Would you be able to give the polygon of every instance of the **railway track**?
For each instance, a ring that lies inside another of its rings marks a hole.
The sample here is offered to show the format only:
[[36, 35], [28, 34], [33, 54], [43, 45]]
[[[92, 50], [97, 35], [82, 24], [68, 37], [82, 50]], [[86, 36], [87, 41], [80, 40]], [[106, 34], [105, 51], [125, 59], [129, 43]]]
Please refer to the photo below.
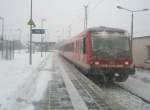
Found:
[[90, 80], [93, 81], [96, 85], [104, 90], [108, 88], [113, 87], [119, 88], [131, 94], [136, 97], [137, 97], [143, 101], [144, 102], [148, 104], [150, 104], [150, 100], [148, 100], [137, 94], [128, 89], [127, 89], [119, 84], [120, 83], [115, 82], [110, 84], [109, 83], [105, 85], [106, 84], [102, 84], [100, 81], [93, 79]]
[[130, 90], [129, 90], [122, 86], [118, 83], [114, 82], [116, 83], [107, 84], [105, 85], [100, 82], [100, 81], [93, 79], [89, 79], [91, 80], [99, 87], [103, 89], [104, 90], [108, 88], [113, 87], [119, 88], [133, 95], [134, 96], [138, 97], [140, 99], [144, 102], [148, 104], [150, 104], [150, 101], [135, 93]]
[[[66, 61], [64, 61], [67, 66], [68, 69], [67, 70], [69, 74], [69, 76], [70, 78], [76, 76], [80, 84], [82, 84], [83, 87], [84, 85], [84, 87], [88, 92], [91, 97], [92, 95], [92, 97], [95, 102], [95, 106], [96, 104], [99, 108], [102, 107], [101, 105], [101, 101], [100, 103], [99, 100], [103, 100], [103, 103], [104, 103], [106, 104], [102, 104], [102, 105], [106, 106], [111, 110], [114, 106], [115, 105], [116, 107], [116, 103], [114, 104], [111, 104], [111, 100], [113, 100], [114, 98], [114, 102], [119, 102], [117, 101], [119, 100], [115, 101], [115, 98], [113, 96], [112, 97], [110, 92], [111, 90], [112, 89], [108, 90], [107, 91], [107, 87], [103, 86], [100, 82], [99, 85], [97, 80], [96, 83], [92, 81], [93, 82], [89, 82], [92, 80], [87, 79], [79, 70], [73, 68], [76, 68], [68, 62]], [[136, 94], [133, 92], [123, 87], [117, 83], [112, 84], [114, 85], [110, 85], [113, 86], [116, 88], [119, 88], [118, 91], [121, 90], [125, 92], [127, 92], [134, 97], [132, 98], [135, 99], [133, 98], [137, 99], [137, 97], [139, 101], [139, 99], [141, 100], [141, 104], [138, 104], [145, 107], [143, 108], [145, 108], [150, 105], [150, 101], [147, 100], [141, 97], [137, 94]], [[100, 96], [93, 94], [91, 90], [97, 91], [97, 94], [100, 94], [101, 92], [101, 90], [107, 95], [108, 95], [108, 97], [106, 96], [105, 98], [103, 97], [102, 99], [102, 96], [101, 99], [96, 98]], [[123, 108], [120, 109], [119, 107], [120, 110], [127, 109], [127, 110], [129, 109], [125, 106], [119, 103], [118, 104], [118, 106]], [[77, 81], [72, 80], [72, 81], [76, 87], [77, 84]], [[117, 106], [116, 108], [113, 110], [117, 110]], [[98, 89], [99, 87], [100, 91], [96, 89]], [[105, 103], [106, 99], [108, 101]], [[82, 96], [82, 93], [79, 94]], [[105, 99], [104, 101], [103, 99], [103, 98]], [[104, 108], [104, 110], [105, 110], [105, 106]], [[131, 105], [132, 107], [132, 102]], [[150, 108], [149, 106], [148, 109]], [[94, 83], [94, 85], [92, 84]]]
[[104, 93], [103, 90], [100, 89], [97, 85], [92, 82], [82, 74], [72, 65], [65, 60], [64, 59], [60, 59], [62, 60], [64, 64], [62, 64], [66, 71], [66, 72], [71, 80], [71, 81], [77, 89], [80, 95], [84, 101], [84, 102], [86, 105], [88, 109], [89, 110], [125, 110], [126, 108], [115, 102], [115, 98]]
[[112, 84], [126, 91], [135, 96], [139, 98], [143, 101], [148, 104], [150, 104], [150, 101], [144, 98], [133, 92], [127, 89], [116, 83]]
[[103, 87], [105, 86], [101, 86], [99, 83], [99, 87], [103, 89], [103, 91], [116, 97], [119, 103], [119, 104], [123, 105], [127, 108], [130, 108], [126, 110], [150, 110], [150, 105], [149, 101], [143, 98], [137, 94], [136, 94], [133, 92], [121, 86], [117, 83], [114, 84], [113, 84]]

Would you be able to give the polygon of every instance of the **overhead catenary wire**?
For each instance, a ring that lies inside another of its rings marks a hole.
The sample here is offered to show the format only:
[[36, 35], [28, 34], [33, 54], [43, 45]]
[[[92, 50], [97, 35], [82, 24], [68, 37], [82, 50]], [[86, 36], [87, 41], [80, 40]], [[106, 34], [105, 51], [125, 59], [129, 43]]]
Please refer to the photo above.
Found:
[[93, 8], [92, 11], [96, 9], [99, 5], [103, 3], [105, 0], [100, 0], [100, 2], [99, 0]]
[[[77, 16], [77, 18], [75, 17], [71, 19], [73, 20], [70, 21], [75, 22], [77, 22], [77, 24], [80, 23], [84, 23], [82, 25], [84, 25], [84, 29], [86, 29], [88, 27], [88, 23], [89, 17], [88, 17], [90, 13], [91, 15], [91, 11], [93, 14], [93, 10], [95, 10], [99, 5], [105, 1], [106, 0], [99, 0], [97, 1], [99, 2], [95, 3], [94, 4], [92, 0], [88, 0], [88, 2], [82, 6], [84, 6], [84, 14], [85, 15], [81, 17], [80, 18], [81, 14], [83, 14], [83, 11], [78, 11], [79, 10], [81, 9], [77, 9], [78, 15], [77, 13], [76, 17]], [[90, 6], [91, 8], [93, 4], [93, 6], [94, 7], [90, 9]], [[85, 8], [86, 5], [88, 7]], [[88, 13], [87, 11], [88, 9]], [[94, 5], [95, 4], [95, 7]], [[84, 22], [83, 21], [84, 19]]]

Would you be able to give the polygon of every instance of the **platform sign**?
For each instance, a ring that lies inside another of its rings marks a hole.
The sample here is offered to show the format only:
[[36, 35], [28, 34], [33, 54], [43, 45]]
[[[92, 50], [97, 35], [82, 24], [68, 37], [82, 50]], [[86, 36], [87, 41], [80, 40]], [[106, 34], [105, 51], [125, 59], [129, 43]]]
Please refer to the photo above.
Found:
[[35, 27], [36, 26], [33, 20], [31, 19], [30, 19], [27, 24], [32, 26]]
[[45, 34], [45, 30], [43, 29], [32, 29], [32, 34]]

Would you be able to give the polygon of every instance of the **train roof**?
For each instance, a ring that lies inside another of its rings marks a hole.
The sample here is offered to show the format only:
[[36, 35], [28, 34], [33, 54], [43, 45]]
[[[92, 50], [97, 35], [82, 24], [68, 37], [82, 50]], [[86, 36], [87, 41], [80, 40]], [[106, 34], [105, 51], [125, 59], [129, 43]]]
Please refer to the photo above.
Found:
[[109, 27], [101, 26], [99, 27], [95, 27], [89, 28], [85, 30], [79, 34], [67, 40], [61, 42], [59, 45], [61, 45], [72, 42], [73, 41], [76, 39], [83, 37], [82, 35], [88, 32], [105, 32], [103, 31], [108, 32], [115, 32], [124, 33], [128, 31], [122, 29]]
[[99, 27], [95, 27], [87, 29], [89, 32], [104, 32], [102, 31], [111, 32], [116, 32], [123, 33], [127, 31], [122, 29], [109, 27], [101, 26]]

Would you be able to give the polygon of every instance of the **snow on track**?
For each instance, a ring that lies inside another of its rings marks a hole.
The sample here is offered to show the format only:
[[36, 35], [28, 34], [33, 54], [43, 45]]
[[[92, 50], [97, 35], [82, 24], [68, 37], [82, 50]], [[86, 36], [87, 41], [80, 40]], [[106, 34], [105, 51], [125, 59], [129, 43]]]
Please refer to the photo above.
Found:
[[133, 92], [135, 94], [136, 94], [144, 99], [149, 101], [150, 103], [150, 84], [144, 83], [143, 81], [130, 77], [126, 82], [122, 83], [120, 83], [121, 86], [126, 89]]

